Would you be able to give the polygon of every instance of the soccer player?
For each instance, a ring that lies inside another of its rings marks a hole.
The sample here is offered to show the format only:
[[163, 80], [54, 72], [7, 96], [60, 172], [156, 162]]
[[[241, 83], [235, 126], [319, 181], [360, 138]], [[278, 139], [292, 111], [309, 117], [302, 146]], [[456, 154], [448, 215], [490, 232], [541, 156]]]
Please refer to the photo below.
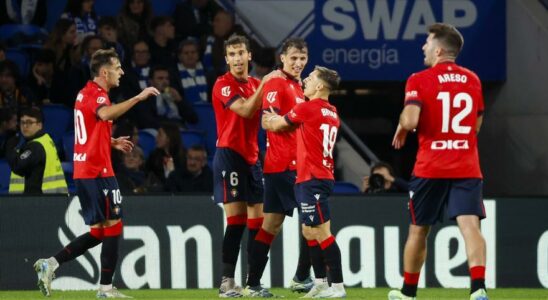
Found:
[[89, 81], [76, 97], [74, 112], [75, 118], [74, 176], [77, 193], [82, 209], [85, 223], [90, 226], [90, 232], [79, 236], [55, 255], [46, 259], [39, 259], [34, 265], [38, 278], [38, 285], [42, 293], [46, 296], [51, 296], [51, 282], [54, 276], [54, 271], [62, 264], [82, 255], [85, 251], [102, 243], [101, 256], [101, 270], [100, 287], [97, 293], [97, 298], [131, 298], [119, 292], [112, 284], [112, 279], [118, 256], [118, 244], [122, 231], [122, 197], [113, 170], [111, 160], [111, 146], [126, 153], [132, 150], [133, 144], [125, 137], [115, 139], [111, 138], [112, 121], [119, 117], [140, 101], [146, 100], [149, 96], [158, 95], [159, 91], [152, 87], [145, 88], [140, 94], [126, 101], [116, 104], [111, 104], [108, 94], [109, 89], [119, 86], [119, 79], [124, 73], [117, 55], [114, 49], [96, 51], [93, 55], [90, 63], [93, 81]]
[[[266, 75], [260, 84], [258, 79], [248, 76], [249, 66], [251, 55], [247, 38], [237, 35], [232, 35], [224, 42], [225, 58], [229, 71], [218, 78], [213, 88], [212, 101], [216, 119], [218, 139], [213, 163], [214, 183], [214, 199], [216, 203], [222, 203], [227, 219], [227, 224], [222, 247], [222, 280], [219, 292], [219, 297], [241, 297], [241, 289], [235, 286], [234, 275], [242, 236], [247, 224], [249, 236], [247, 241], [253, 241], [257, 232], [261, 226], [263, 218], [263, 181], [262, 168], [258, 159], [258, 136], [261, 99], [264, 83], [277, 76], [281, 76], [277, 70]], [[250, 242], [246, 251], [250, 253]]]
[[[244, 295], [254, 295], [255, 291], [260, 290], [260, 280], [263, 274], [268, 259], [268, 255], [273, 240], [280, 231], [286, 215], [292, 216], [294, 208], [298, 207], [295, 197], [294, 188], [296, 177], [296, 134], [294, 130], [284, 132], [267, 132], [267, 147], [264, 165], [265, 190], [263, 211], [264, 215], [263, 224], [253, 242], [249, 259], [249, 272]], [[301, 74], [308, 60], [308, 49], [305, 41], [300, 38], [290, 38], [282, 44], [280, 59], [283, 66], [281, 70], [287, 77], [274, 79], [265, 84], [263, 91], [263, 110], [269, 110], [271, 106], [278, 114], [285, 115], [298, 103], [304, 102], [305, 98], [301, 86]], [[313, 286], [313, 282], [310, 278], [310, 257], [306, 239], [301, 245], [299, 260], [296, 273], [291, 283], [290, 288], [295, 291], [306, 292]]]
[[314, 70], [304, 81], [304, 95], [311, 100], [296, 105], [293, 109], [282, 117], [272, 110], [268, 112], [264, 112], [262, 122], [266, 130], [275, 131], [289, 130], [297, 128], [297, 177], [295, 189], [296, 197], [300, 207], [300, 215], [304, 237], [310, 242], [315, 241], [320, 246], [325, 265], [329, 270], [333, 286], [329, 287], [326, 279], [316, 281], [314, 287], [302, 298], [342, 298], [346, 296], [343, 281], [340, 250], [330, 230], [330, 212], [328, 202], [328, 198], [334, 187], [334, 168], [333, 151], [340, 122], [336, 108], [330, 104], [328, 99], [331, 91], [339, 85], [340, 78], [337, 72], [317, 65]]
[[424, 62], [428, 69], [411, 75], [407, 81], [404, 107], [392, 143], [397, 150], [404, 145], [408, 131], [417, 130], [419, 142], [419, 148], [410, 185], [409, 209], [411, 221], [407, 240], [404, 251], [404, 281], [402, 289], [391, 291], [388, 296], [389, 300], [404, 299], [415, 299], [420, 270], [426, 258], [426, 241], [431, 226], [442, 220], [445, 207], [450, 218], [456, 221], [464, 238], [471, 279], [470, 300], [487, 300], [485, 284], [486, 244], [480, 229], [480, 220], [486, 217], [482, 197], [482, 175], [479, 164], [477, 145], [477, 134], [481, 126], [484, 107], [480, 80], [475, 73], [454, 63], [465, 41], [459, 31], [451, 25], [439, 23], [428, 27], [428, 37], [422, 49], [425, 57]]

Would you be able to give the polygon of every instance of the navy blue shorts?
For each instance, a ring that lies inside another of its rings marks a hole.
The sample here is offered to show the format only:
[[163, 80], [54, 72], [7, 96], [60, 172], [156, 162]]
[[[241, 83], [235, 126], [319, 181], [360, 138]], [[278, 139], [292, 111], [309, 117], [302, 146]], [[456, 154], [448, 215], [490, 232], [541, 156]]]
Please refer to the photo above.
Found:
[[445, 210], [447, 210], [447, 215], [451, 220], [455, 220], [457, 216], [464, 215], [476, 215], [481, 219], [486, 218], [483, 202], [482, 192], [483, 180], [476, 178], [452, 179], [436, 179], [412, 177], [409, 183], [410, 195], [410, 200], [408, 206], [412, 225], [432, 225], [443, 220]]
[[297, 201], [295, 197], [295, 191], [294, 189], [296, 177], [296, 171], [288, 171], [264, 174], [265, 182], [264, 187], [265, 191], [264, 198], [264, 204], [263, 211], [266, 213], [274, 213], [283, 214], [291, 217], [295, 208], [298, 207]]
[[77, 194], [82, 208], [85, 224], [90, 225], [96, 224], [108, 220], [114, 220], [122, 218], [122, 207], [121, 209], [122, 198], [118, 184], [115, 177], [107, 177], [103, 178], [81, 179], [74, 179], [75, 186], [77, 190]]
[[308, 181], [296, 184], [295, 187], [295, 192], [296, 198], [299, 204], [299, 211], [301, 222], [307, 226], [313, 226], [322, 224], [330, 220], [330, 212], [328, 202], [328, 198], [332, 192], [334, 185], [334, 181], [321, 179], [313, 179]]
[[215, 153], [213, 164], [214, 186], [214, 201], [217, 203], [245, 202], [250, 203], [263, 203], [264, 182], [261, 164], [259, 160], [255, 165], [249, 165], [239, 153], [227, 148], [218, 148]]

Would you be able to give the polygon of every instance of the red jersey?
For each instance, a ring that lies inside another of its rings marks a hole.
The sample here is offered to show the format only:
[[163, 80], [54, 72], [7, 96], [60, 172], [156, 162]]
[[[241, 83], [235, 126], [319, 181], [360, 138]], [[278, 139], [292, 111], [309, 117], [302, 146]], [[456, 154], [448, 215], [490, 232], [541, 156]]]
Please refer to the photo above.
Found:
[[420, 117], [417, 129], [419, 145], [414, 171], [414, 176], [426, 178], [482, 178], [482, 174], [480, 169], [477, 145], [476, 126], [478, 117], [483, 113], [484, 105], [480, 80], [475, 73], [452, 62], [446, 62], [410, 76], [407, 82], [406, 88], [405, 105], [417, 105], [421, 107]]
[[323, 99], [311, 99], [310, 101], [298, 104], [284, 117], [289, 124], [299, 125], [297, 132], [297, 177], [296, 184], [314, 179], [327, 179], [334, 180], [334, 168], [333, 151], [337, 137], [337, 133], [340, 123], [336, 108]]
[[[275, 173], [296, 169], [297, 144], [295, 131], [277, 132], [267, 131], [267, 147], [264, 165], [264, 173]], [[270, 106], [280, 115], [285, 115], [297, 104], [305, 101], [300, 82], [286, 74], [287, 78], [275, 78], [265, 83], [263, 90], [263, 111], [270, 111]]]
[[92, 81], [88, 81], [86, 85], [79, 93], [76, 98], [74, 112], [75, 134], [74, 157], [74, 179], [79, 179], [105, 177], [110, 177], [114, 176], [111, 160], [111, 137], [112, 121], [103, 121], [97, 116], [97, 112], [100, 107], [111, 105], [107, 92], [96, 83]]
[[230, 109], [233, 102], [239, 98], [247, 99], [254, 94], [260, 82], [258, 79], [249, 76], [247, 81], [241, 81], [237, 79], [229, 72], [218, 78], [213, 88], [212, 101], [216, 119], [218, 140], [217, 141], [217, 148], [229, 148], [240, 154], [248, 164], [253, 165], [258, 161], [258, 136], [260, 112], [259, 110], [249, 119], [241, 117]]

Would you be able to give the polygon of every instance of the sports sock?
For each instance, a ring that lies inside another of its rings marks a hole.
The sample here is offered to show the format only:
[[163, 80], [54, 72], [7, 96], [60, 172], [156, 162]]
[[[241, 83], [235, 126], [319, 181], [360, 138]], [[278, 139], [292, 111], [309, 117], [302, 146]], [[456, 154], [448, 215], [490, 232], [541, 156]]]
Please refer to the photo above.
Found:
[[263, 219], [262, 217], [258, 218], [248, 218], [247, 221], [248, 234], [247, 253], [248, 257], [250, 257], [254, 243], [255, 238], [258, 232], [262, 225]]
[[234, 278], [235, 268], [238, 257], [240, 247], [241, 239], [243, 235], [245, 228], [247, 217], [246, 215], [240, 215], [238, 216], [232, 216], [227, 218], [227, 225], [223, 241], [222, 250], [222, 259], [223, 265], [222, 276], [230, 278]]
[[304, 237], [301, 237], [300, 248], [299, 258], [297, 268], [295, 275], [298, 281], [303, 281], [310, 277], [311, 259], [309, 248], [307, 241]]
[[87, 249], [92, 248], [96, 246], [102, 242], [101, 237], [101, 229], [96, 228], [92, 228], [91, 231], [84, 234], [78, 237], [72, 241], [54, 256], [59, 265], [71, 260], [83, 254]]
[[249, 258], [249, 267], [247, 283], [248, 286], [256, 286], [260, 285], [260, 280], [264, 272], [265, 267], [268, 260], [268, 255], [272, 242], [275, 237], [274, 235], [260, 228], [254, 240], [253, 239], [253, 244]]
[[114, 225], [104, 228], [104, 238], [102, 246], [101, 255], [101, 272], [100, 285], [111, 285], [113, 276], [118, 258], [119, 241], [122, 233], [123, 226], [121, 221]]
[[420, 272], [414, 273], [412, 273], [404, 272], [404, 283], [402, 288], [401, 291], [404, 295], [411, 297], [416, 297], [417, 289], [417, 287], [419, 279]]
[[332, 283], [342, 283], [343, 281], [341, 261], [341, 255], [340, 250], [335, 240], [334, 236], [330, 236], [330, 237], [320, 243], [320, 247], [322, 250], [326, 266], [329, 268], [330, 278], [331, 276]]
[[316, 278], [326, 278], [326, 268], [324, 260], [322, 251], [319, 244], [316, 240], [308, 240], [307, 243], [308, 248], [309, 246], [309, 250], [311, 261], [311, 262], [315, 275]]
[[473, 293], [479, 289], [485, 289], [485, 266], [475, 266], [471, 268], [470, 269], [471, 285], [471, 289], [470, 293], [472, 294]]

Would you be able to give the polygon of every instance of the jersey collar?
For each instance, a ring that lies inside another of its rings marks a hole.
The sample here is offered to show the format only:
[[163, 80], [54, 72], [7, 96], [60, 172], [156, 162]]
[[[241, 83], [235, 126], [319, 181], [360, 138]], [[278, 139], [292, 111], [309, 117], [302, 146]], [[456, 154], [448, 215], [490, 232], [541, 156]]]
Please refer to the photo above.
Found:
[[242, 83], [247, 83], [248, 81], [249, 80], [240, 79], [236, 77], [229, 71], [228, 74], [236, 81]]
[[295, 77], [285, 71], [281, 68], [279, 70], [289, 79], [295, 82], [300, 84], [300, 81]]

